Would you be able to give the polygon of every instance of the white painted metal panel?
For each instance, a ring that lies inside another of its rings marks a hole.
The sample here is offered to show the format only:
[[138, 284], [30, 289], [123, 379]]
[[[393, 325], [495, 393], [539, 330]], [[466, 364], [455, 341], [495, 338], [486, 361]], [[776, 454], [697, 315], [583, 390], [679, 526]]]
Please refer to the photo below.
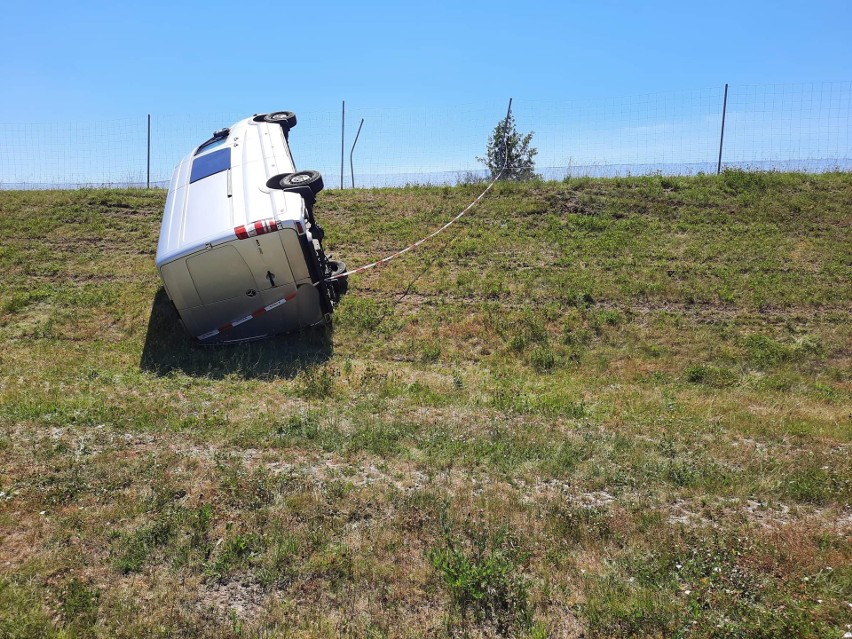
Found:
[[209, 304], [233, 298], [244, 298], [247, 292], [254, 291], [256, 296], [256, 285], [252, 272], [234, 245], [227, 245], [202, 252], [187, 259], [186, 263], [196, 290], [203, 304]]
[[192, 246], [200, 242], [221, 236], [226, 228], [232, 236], [234, 226], [231, 211], [231, 198], [227, 197], [228, 185], [228, 171], [223, 171], [192, 183], [187, 187], [188, 193], [181, 243], [184, 246]]

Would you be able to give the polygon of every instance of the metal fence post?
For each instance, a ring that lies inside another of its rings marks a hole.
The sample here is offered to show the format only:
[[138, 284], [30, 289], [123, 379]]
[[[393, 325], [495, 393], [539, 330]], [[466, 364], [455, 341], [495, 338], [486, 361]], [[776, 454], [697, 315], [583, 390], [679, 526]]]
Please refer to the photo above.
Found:
[[362, 126], [364, 122], [364, 118], [361, 119], [354, 142], [350, 151], [350, 172], [352, 184], [352, 188], [355, 188], [354, 168], [353, 159], [354, 149], [357, 142], [359, 138]]
[[728, 90], [728, 83], [725, 84], [723, 103], [723, 108], [721, 124], [721, 128], [719, 152], [717, 167], [717, 175], [719, 175], [721, 171], [721, 167], [723, 147], [725, 125]]
[[342, 108], [341, 131], [341, 145], [340, 168], [340, 185], [341, 191], [344, 187], [344, 143], [345, 121], [345, 101], [342, 101]]
[[150, 172], [151, 150], [151, 117], [150, 112], [147, 116], [147, 173], [146, 188], [150, 190]]

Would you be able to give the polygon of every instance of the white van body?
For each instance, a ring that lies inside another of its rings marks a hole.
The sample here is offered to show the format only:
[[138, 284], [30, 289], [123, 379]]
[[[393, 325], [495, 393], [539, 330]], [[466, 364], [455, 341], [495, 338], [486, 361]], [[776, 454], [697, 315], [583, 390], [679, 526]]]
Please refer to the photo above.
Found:
[[311, 172], [297, 173], [288, 144], [289, 128], [295, 124], [295, 116], [283, 122], [274, 114], [250, 117], [220, 131], [184, 158], [174, 171], [167, 197], [156, 256], [156, 267], [186, 330], [203, 344], [251, 340], [328, 321], [344, 284], [326, 281], [338, 265], [326, 259], [321, 246], [322, 230], [314, 221], [312, 208], [317, 187], [280, 186], [280, 178], [295, 175], [298, 182]]

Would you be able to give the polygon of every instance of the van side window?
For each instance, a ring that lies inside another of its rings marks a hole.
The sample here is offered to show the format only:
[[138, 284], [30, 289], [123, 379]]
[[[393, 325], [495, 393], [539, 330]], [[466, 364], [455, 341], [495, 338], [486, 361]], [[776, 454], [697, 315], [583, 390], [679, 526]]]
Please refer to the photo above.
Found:
[[228, 147], [196, 157], [192, 163], [190, 178], [190, 183], [192, 183], [220, 172], [229, 169], [231, 165], [231, 149]]
[[200, 154], [211, 150], [224, 144], [228, 141], [228, 136], [222, 136], [220, 137], [214, 137], [208, 140], [199, 146], [194, 155], [200, 155]]

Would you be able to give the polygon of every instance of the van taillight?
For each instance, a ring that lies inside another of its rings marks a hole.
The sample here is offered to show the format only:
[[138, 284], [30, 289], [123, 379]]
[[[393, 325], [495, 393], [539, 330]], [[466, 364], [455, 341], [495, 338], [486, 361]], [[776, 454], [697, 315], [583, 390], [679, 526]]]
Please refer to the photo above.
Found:
[[304, 234], [305, 230], [303, 225], [301, 222], [297, 221], [295, 223], [296, 229], [298, 234]]

